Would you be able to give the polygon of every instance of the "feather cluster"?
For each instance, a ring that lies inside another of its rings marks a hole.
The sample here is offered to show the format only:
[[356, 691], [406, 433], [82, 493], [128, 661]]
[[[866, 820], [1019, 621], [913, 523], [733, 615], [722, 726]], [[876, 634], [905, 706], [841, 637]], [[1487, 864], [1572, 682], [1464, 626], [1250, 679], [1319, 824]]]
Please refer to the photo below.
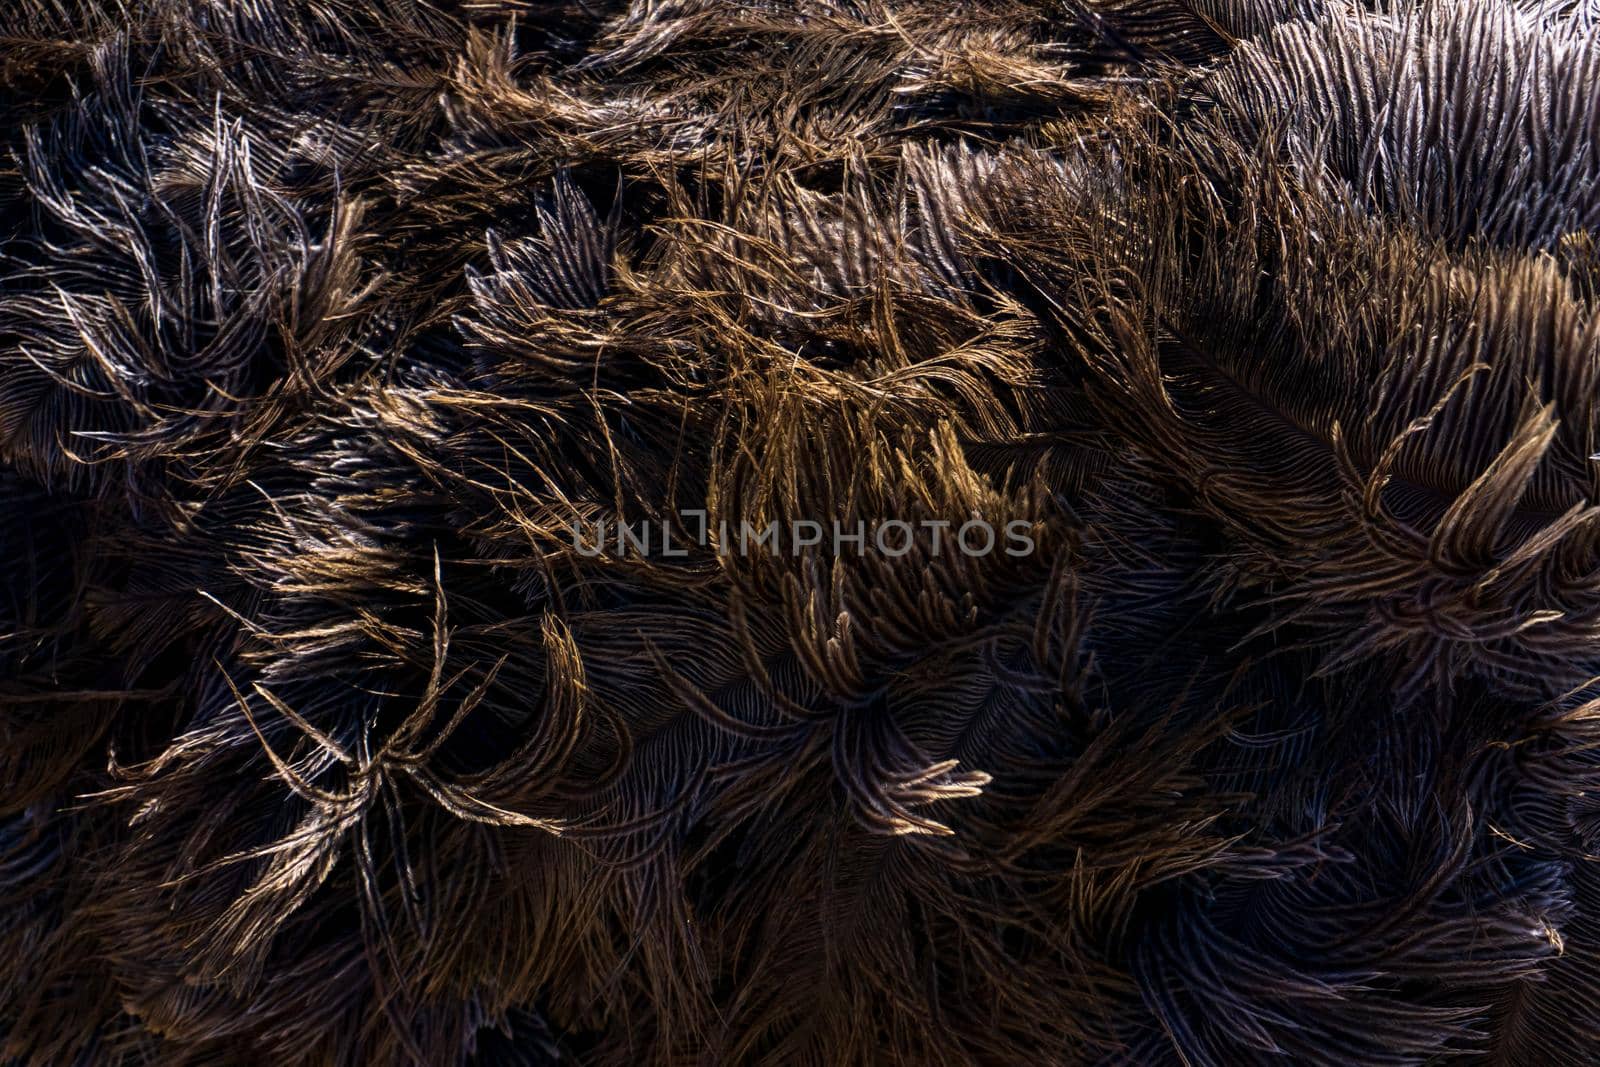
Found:
[[[1600, 16], [1593, 0], [158, 0], [8, 0], [0, 18], [0, 1060], [23, 1065], [1120, 1065], [1124, 1067], [1600, 1063]], [[889, 522], [911, 531], [902, 551], [789, 544], [731, 551], [732, 529]], [[973, 518], [1026, 529], [1031, 552], [956, 553], [938, 538]], [[673, 532], [672, 553], [585, 547], [577, 529]]]

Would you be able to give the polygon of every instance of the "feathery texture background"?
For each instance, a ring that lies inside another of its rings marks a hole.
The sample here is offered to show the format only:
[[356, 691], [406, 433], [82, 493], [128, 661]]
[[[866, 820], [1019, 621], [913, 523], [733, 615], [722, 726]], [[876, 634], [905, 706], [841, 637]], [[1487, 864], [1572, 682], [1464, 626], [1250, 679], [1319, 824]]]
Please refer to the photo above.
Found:
[[[24, 1064], [643, 1064], [902, 1065], [1595, 1064], [1600, 1053], [1600, 518], [1600, 11], [1591, 0], [632, 0], [3, 0], [0, 4], [0, 1056]], [[721, 522], [1027, 521], [1032, 555], [936, 553], [926, 526], [911, 553], [583, 554], [573, 523], [667, 521], [684, 508]]]

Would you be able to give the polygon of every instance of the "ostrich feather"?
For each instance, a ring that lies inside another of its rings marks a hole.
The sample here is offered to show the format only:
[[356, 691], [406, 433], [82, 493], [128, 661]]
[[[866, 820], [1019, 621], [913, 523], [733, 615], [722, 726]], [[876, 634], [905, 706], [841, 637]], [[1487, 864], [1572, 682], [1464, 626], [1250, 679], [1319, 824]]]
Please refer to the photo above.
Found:
[[477, 0], [453, 6], [417, 0], [10, 0], [0, 25], [0, 1061], [22, 1065], [980, 1065], [1587, 1064], [1600, 1026], [1600, 874], [1595, 873], [1600, 613], [1600, 9], [1585, 0]]

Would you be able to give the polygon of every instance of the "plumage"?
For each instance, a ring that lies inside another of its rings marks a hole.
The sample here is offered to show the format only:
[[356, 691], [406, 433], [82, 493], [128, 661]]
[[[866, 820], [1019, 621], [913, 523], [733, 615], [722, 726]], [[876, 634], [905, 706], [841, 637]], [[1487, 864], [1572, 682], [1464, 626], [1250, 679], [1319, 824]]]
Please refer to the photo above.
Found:
[[[0, 18], [0, 1060], [21, 1065], [922, 1065], [1585, 1064], [1599, 1062], [1600, 620], [1600, 8], [1581, 0], [478, 0], [8, 0]], [[968, 552], [969, 523], [1013, 538]]]

